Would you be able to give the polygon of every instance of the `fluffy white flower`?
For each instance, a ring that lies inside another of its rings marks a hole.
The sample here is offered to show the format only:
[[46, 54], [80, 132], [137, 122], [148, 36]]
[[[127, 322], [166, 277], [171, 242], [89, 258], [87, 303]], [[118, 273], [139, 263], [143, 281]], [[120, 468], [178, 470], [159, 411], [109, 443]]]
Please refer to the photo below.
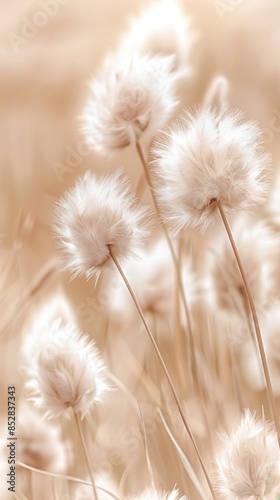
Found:
[[217, 458], [217, 474], [218, 488], [224, 499], [228, 500], [245, 499], [253, 498], [258, 499], [275, 500], [280, 491], [280, 458], [277, 435], [273, 428], [272, 424], [262, 420], [259, 420], [247, 410], [237, 430], [230, 436], [225, 436], [223, 440], [223, 449]]
[[171, 73], [173, 57], [150, 57], [133, 54], [123, 56], [118, 54], [107, 58], [100, 74], [91, 84], [89, 98], [82, 117], [82, 129], [94, 149], [99, 152], [108, 153], [120, 148], [135, 144], [143, 134], [154, 135], [166, 122], [175, 107], [174, 88], [177, 77]]
[[27, 340], [29, 351], [29, 363], [24, 367], [28, 378], [26, 386], [30, 393], [30, 399], [34, 401], [36, 406], [43, 409], [49, 417], [55, 417], [71, 408], [80, 413], [82, 417], [89, 412], [93, 405], [102, 401], [103, 396], [109, 389], [106, 378], [106, 370], [94, 342], [90, 341], [89, 337], [80, 333], [73, 323], [63, 324], [61, 319], [57, 319], [46, 332], [38, 331], [36, 337], [32, 336]]
[[263, 152], [260, 141], [260, 131], [254, 123], [243, 121], [242, 112], [220, 113], [220, 111], [201, 108], [195, 116], [186, 111], [182, 120], [167, 132], [163, 141], [158, 141], [154, 148], [156, 177], [155, 189], [158, 200], [166, 209], [166, 219], [175, 230], [179, 231], [189, 227], [199, 227], [203, 229], [219, 215], [214, 201], [220, 201], [226, 214], [247, 210], [263, 200], [266, 191], [265, 172], [268, 162], [268, 156]]
[[102, 268], [110, 259], [109, 245], [112, 249], [116, 257], [121, 259], [131, 255], [136, 247], [141, 243], [147, 232], [143, 224], [144, 216], [147, 212], [146, 208], [136, 207], [134, 196], [129, 185], [129, 180], [121, 171], [111, 175], [97, 176], [89, 170], [85, 175], [77, 180], [75, 186], [66, 193], [63, 198], [58, 201], [55, 211], [55, 231], [62, 253], [65, 264], [65, 269], [70, 271], [73, 277], [85, 275], [87, 279], [100, 272]]
[[156, 491], [152, 488], [151, 487], [146, 489], [141, 493], [140, 494], [128, 497], [128, 500], [186, 500], [186, 496], [180, 496], [178, 490], [174, 489], [173, 490], [172, 492], [167, 492], [158, 490]]
[[121, 43], [121, 50], [138, 52], [143, 55], [174, 55], [174, 70], [182, 72], [185, 75], [189, 73], [191, 69], [189, 65], [190, 54], [195, 40], [195, 35], [191, 28], [191, 21], [186, 15], [180, 4], [177, 0], [157, 0], [150, 3], [142, 10], [138, 16], [131, 19], [130, 25], [130, 29], [123, 37]]

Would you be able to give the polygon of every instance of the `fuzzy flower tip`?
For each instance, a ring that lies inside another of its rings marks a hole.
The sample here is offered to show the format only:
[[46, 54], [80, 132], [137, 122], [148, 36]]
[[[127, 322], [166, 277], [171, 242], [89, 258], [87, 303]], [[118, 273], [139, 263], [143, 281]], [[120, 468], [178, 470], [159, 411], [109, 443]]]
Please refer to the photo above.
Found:
[[260, 140], [260, 130], [253, 122], [243, 122], [243, 114], [239, 112], [221, 112], [217, 110], [202, 108], [194, 115], [186, 112], [181, 121], [167, 132], [163, 141], [157, 141], [153, 151], [155, 158], [154, 162], [156, 178], [154, 183], [157, 197], [159, 201], [166, 210], [166, 220], [176, 232], [191, 227], [199, 227], [204, 230], [217, 216], [218, 212], [215, 201], [220, 201], [226, 213], [230, 214], [251, 209], [254, 205], [264, 200], [266, 191], [265, 172], [268, 165], [268, 155], [263, 151]]
[[174, 97], [174, 88], [176, 81], [176, 77], [171, 71], [174, 57], [154, 57], [142, 56], [135, 54], [123, 57], [117, 54], [107, 59], [99, 77], [91, 83], [89, 99], [82, 117], [82, 130], [95, 150], [102, 153], [111, 153], [118, 149], [133, 145], [141, 138], [142, 134], [153, 135], [157, 132], [159, 128], [163, 127], [177, 103]]
[[131, 497], [128, 497], [128, 500], [186, 500], [186, 496], [180, 496], [178, 490], [174, 488], [172, 492], [156, 491], [152, 488], [148, 488], [139, 494]]
[[99, 274], [102, 268], [110, 259], [110, 247], [117, 258], [124, 258], [130, 255], [147, 234], [143, 221], [148, 209], [135, 206], [135, 200], [129, 185], [129, 179], [120, 172], [115, 174], [98, 177], [89, 170], [84, 176], [77, 180], [76, 185], [66, 193], [62, 199], [58, 201], [55, 211], [55, 231], [62, 253], [65, 264], [65, 269], [71, 272], [73, 277], [85, 275], [87, 279]]
[[217, 480], [218, 488], [223, 498], [228, 500], [243, 499], [257, 499], [264, 498], [268, 500], [276, 499], [280, 491], [280, 459], [277, 435], [271, 424], [265, 421], [256, 419], [248, 409], [237, 430], [233, 435], [224, 437], [224, 449], [217, 458]]
[[106, 370], [95, 345], [87, 336], [81, 334], [71, 322], [64, 326], [59, 318], [52, 325], [48, 332], [34, 339], [28, 339], [30, 347], [30, 362], [24, 368], [28, 377], [27, 388], [35, 405], [45, 411], [49, 417], [56, 417], [71, 408], [80, 413], [82, 417], [89, 412], [93, 405], [102, 401], [104, 395], [109, 389], [106, 377]]

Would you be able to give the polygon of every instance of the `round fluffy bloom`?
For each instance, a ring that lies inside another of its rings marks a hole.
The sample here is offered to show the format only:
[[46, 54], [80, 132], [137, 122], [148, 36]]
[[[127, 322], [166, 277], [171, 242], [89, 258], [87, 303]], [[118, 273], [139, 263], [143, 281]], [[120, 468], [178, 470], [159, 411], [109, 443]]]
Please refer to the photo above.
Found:
[[55, 211], [55, 231], [62, 253], [65, 265], [65, 269], [71, 272], [73, 277], [85, 275], [87, 279], [100, 272], [105, 263], [110, 260], [110, 246], [117, 258], [124, 258], [132, 254], [135, 248], [140, 244], [147, 233], [143, 223], [144, 216], [147, 212], [146, 208], [136, 207], [135, 200], [129, 185], [129, 179], [120, 172], [99, 177], [89, 170], [85, 175], [77, 180], [75, 186], [71, 189], [58, 201]]
[[29, 362], [25, 367], [28, 379], [26, 386], [30, 393], [30, 398], [37, 406], [45, 411], [49, 417], [55, 417], [71, 408], [80, 413], [82, 417], [89, 412], [93, 405], [101, 401], [104, 395], [109, 389], [107, 383], [105, 366], [94, 343], [87, 336], [80, 333], [73, 323], [63, 324], [61, 319], [57, 319], [52, 324], [48, 331], [34, 337], [28, 338]]
[[157, 0], [144, 7], [138, 16], [131, 19], [130, 26], [130, 30], [122, 37], [121, 46], [123, 50], [138, 52], [143, 55], [174, 55], [174, 70], [187, 75], [190, 72], [189, 61], [190, 54], [195, 40], [195, 36], [191, 28], [191, 22], [181, 7], [180, 3], [176, 0]]
[[186, 500], [186, 496], [180, 496], [178, 490], [174, 488], [172, 492], [159, 491], [161, 490], [156, 491], [152, 488], [150, 487], [146, 489], [141, 493], [140, 494], [128, 497], [128, 500]]
[[19, 461], [27, 465], [44, 470], [55, 472], [65, 472], [67, 465], [67, 452], [66, 443], [61, 441], [60, 432], [58, 428], [51, 425], [40, 417], [36, 412], [32, 411], [29, 407], [26, 406], [20, 410], [19, 414], [17, 434], [18, 440], [17, 457]]
[[213, 221], [218, 213], [215, 202], [220, 201], [227, 214], [247, 210], [264, 199], [266, 184], [264, 180], [268, 159], [261, 146], [259, 129], [253, 122], [243, 122], [243, 116], [241, 112], [223, 112], [205, 108], [201, 108], [196, 115], [186, 112], [181, 121], [167, 132], [163, 141], [158, 141], [154, 147], [156, 178], [155, 189], [158, 200], [166, 209], [166, 219], [174, 229], [178, 231], [191, 227], [198, 227], [203, 228]]
[[171, 73], [173, 58], [157, 56], [153, 57], [143, 56], [135, 54], [122, 56], [117, 54], [108, 58], [98, 78], [91, 83], [90, 94], [82, 119], [83, 125], [82, 129], [88, 140], [97, 152], [108, 153], [120, 148], [135, 144], [143, 134], [154, 135], [166, 122], [175, 107], [174, 88], [177, 77]]
[[217, 456], [217, 472], [218, 488], [220, 492], [226, 500], [246, 499], [253, 498], [257, 499], [261, 498], [275, 500], [280, 491], [280, 459], [277, 435], [271, 424], [263, 420], [259, 420], [247, 410], [237, 430], [230, 436], [224, 436], [224, 446], [223, 451]]

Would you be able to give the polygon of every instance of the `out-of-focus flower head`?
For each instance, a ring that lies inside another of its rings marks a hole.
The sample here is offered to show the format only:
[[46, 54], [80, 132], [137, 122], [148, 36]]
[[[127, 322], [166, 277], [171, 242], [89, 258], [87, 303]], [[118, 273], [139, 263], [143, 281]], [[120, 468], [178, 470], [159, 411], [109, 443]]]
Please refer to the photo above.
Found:
[[190, 58], [194, 43], [197, 37], [192, 28], [192, 24], [190, 19], [186, 14], [177, 0], [157, 0], [149, 3], [138, 15], [130, 20], [130, 30], [124, 34], [121, 40], [121, 48], [128, 53], [132, 51], [144, 55], [148, 55], [152, 56], [157, 55], [174, 55], [174, 70], [183, 75], [187, 75], [191, 74]]
[[[273, 292], [275, 284], [274, 281], [275, 263], [277, 248], [275, 243], [275, 239], [267, 227], [262, 223], [255, 223], [248, 218], [236, 221], [232, 228], [234, 236], [243, 264], [256, 307], [261, 312], [264, 305]], [[212, 268], [212, 290], [215, 290], [218, 308], [220, 310], [243, 316], [247, 307], [247, 300], [242, 277], [238, 268], [234, 254], [227, 238], [223, 234], [215, 243], [214, 258]]]
[[[280, 305], [278, 301], [274, 306], [268, 310], [266, 315], [260, 322], [264, 346], [268, 363], [272, 386], [275, 396], [280, 396]], [[241, 357], [242, 369], [244, 376], [248, 383], [254, 391], [261, 391], [265, 389], [266, 384], [262, 369], [261, 370], [259, 355], [258, 358], [252, 342], [248, 342], [243, 347], [241, 351]]]
[[89, 96], [81, 119], [83, 132], [95, 151], [107, 154], [136, 143], [144, 134], [150, 138], [154, 136], [160, 128], [164, 126], [177, 104], [175, 96], [175, 85], [178, 77], [171, 71], [174, 63], [173, 56], [158, 56], [150, 57], [146, 55], [142, 56], [138, 54], [128, 54], [120, 52], [107, 58], [100, 73], [91, 83]]
[[21, 462], [32, 467], [47, 471], [64, 473], [67, 467], [69, 447], [66, 443], [61, 441], [60, 433], [59, 429], [42, 418], [38, 413], [31, 409], [26, 405], [20, 408], [18, 420], [17, 436], [18, 440], [17, 459]]
[[[175, 285], [175, 274], [174, 267], [168, 246], [164, 240], [160, 240], [151, 247], [138, 254], [138, 259], [125, 265], [125, 272], [129, 280], [132, 285], [142, 309], [146, 314], [150, 313], [156, 316], [164, 318], [167, 322], [171, 319], [174, 303], [174, 297], [176, 292]], [[123, 318], [131, 319], [135, 311], [130, 308], [131, 299], [123, 283], [121, 289], [117, 289], [118, 293], [112, 293], [111, 310], [113, 314], [115, 313], [116, 318]], [[194, 278], [185, 262], [182, 272], [182, 276], [189, 302], [193, 297], [196, 292]]]

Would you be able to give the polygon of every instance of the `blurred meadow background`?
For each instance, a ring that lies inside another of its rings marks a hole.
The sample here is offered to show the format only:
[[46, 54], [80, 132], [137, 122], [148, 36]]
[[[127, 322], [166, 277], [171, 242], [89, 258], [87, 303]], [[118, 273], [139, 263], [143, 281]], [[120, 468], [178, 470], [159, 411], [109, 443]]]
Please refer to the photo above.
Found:
[[[120, 498], [136, 495], [152, 484], [169, 493], [175, 488], [189, 499], [212, 498], [193, 447], [183, 427], [173, 398], [133, 304], [116, 273], [104, 272], [98, 281], [80, 278], [70, 281], [69, 273], [62, 272], [54, 242], [52, 225], [54, 203], [85, 171], [112, 172], [122, 165], [135, 189], [141, 176], [141, 165], [134, 147], [128, 147], [108, 157], [92, 151], [80, 130], [78, 120], [88, 95], [88, 83], [99, 69], [106, 55], [114, 51], [122, 35], [128, 30], [131, 17], [137, 16], [148, 3], [141, 0], [57, 0], [53, 2], [29, 0], [11, 1], [1, 0], [0, 85], [0, 177], [0, 246], [1, 286], [0, 349], [1, 499], [15, 498], [19, 500], [92, 499], [92, 487], [69, 479], [52, 477], [20, 466], [17, 472], [18, 495], [7, 492], [6, 468], [7, 386], [15, 384], [17, 391], [17, 460], [34, 468], [90, 481], [74, 419], [57, 418], [49, 422], [28, 401], [22, 365], [27, 355], [24, 345], [31, 331], [45, 331], [48, 324], [59, 316], [73, 319], [95, 342], [111, 374], [113, 390], [82, 424], [96, 483]], [[187, 328], [180, 307], [172, 263], [163, 243], [160, 228], [155, 227], [138, 260], [130, 260], [125, 267], [175, 383], [191, 429], [210, 477], [220, 448], [219, 432], [230, 432], [245, 408], [271, 419], [255, 353], [248, 339], [242, 301], [236, 291], [237, 307], [233, 307], [228, 285], [234, 287], [235, 270], [227, 240], [221, 225], [203, 235], [192, 229], [182, 237], [180, 258], [187, 275], [199, 384], [192, 375]], [[236, 232], [243, 250], [245, 267], [252, 265], [253, 286], [258, 288], [260, 316], [277, 408], [280, 394], [280, 333], [279, 308], [280, 174], [279, 170], [280, 106], [280, 6], [277, 0], [181, 0], [180, 5], [189, 23], [187, 53], [184, 62], [189, 74], [179, 81], [176, 91], [179, 103], [171, 118], [177, 118], [186, 106], [193, 108], [204, 102], [212, 82], [221, 74], [228, 83], [226, 99], [229, 107], [242, 110], [247, 118], [258, 121], [263, 132], [264, 147], [271, 155], [273, 164], [267, 201], [249, 221], [243, 218]], [[146, 495], [145, 499], [152, 498], [176, 500], [177, 496], [159, 497]], [[147, 188], [141, 201], [152, 204]], [[110, 498], [109, 494], [98, 490], [98, 500]], [[144, 155], [149, 156], [149, 142], [143, 144]], [[46, 4], [54, 6], [46, 11]]]

